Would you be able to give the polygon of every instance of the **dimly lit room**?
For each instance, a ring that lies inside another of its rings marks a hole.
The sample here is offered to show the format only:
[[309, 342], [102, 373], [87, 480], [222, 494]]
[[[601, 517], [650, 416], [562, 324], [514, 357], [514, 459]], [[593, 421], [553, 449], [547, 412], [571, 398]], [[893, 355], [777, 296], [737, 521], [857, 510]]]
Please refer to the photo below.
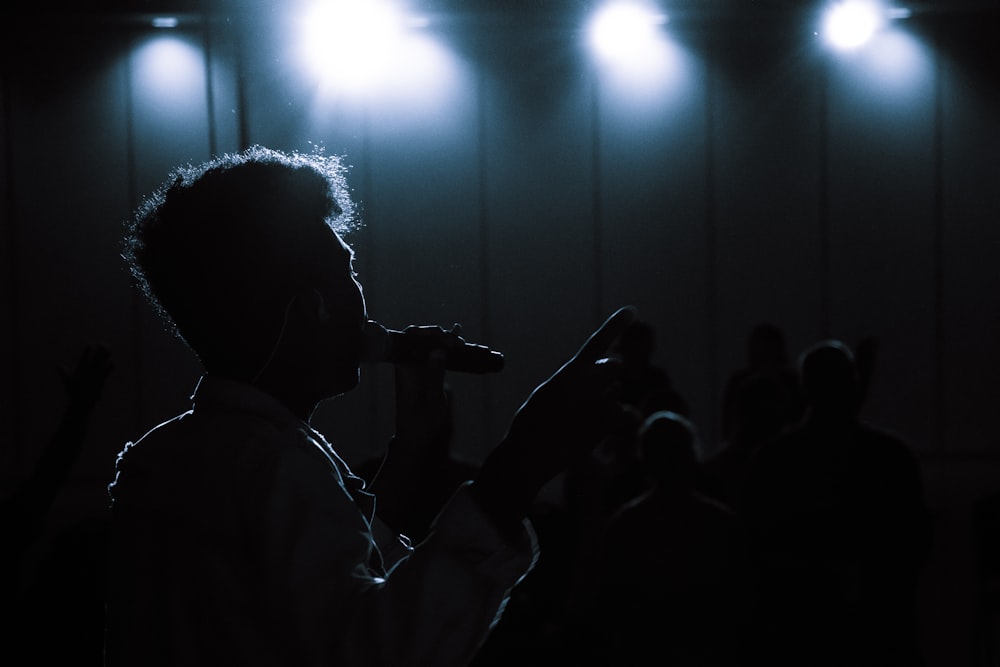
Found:
[[[690, 435], [699, 494], [742, 518], [738, 506], [709, 492], [712, 465], [736, 447], [730, 391], [735, 377], [755, 364], [755, 333], [771, 331], [782, 364], [802, 382], [800, 362], [815, 345], [834, 340], [854, 360], [860, 387], [856, 419], [894, 438], [914, 466], [927, 540], [903, 569], [912, 567], [912, 660], [821, 660], [834, 649], [822, 643], [794, 665], [1000, 666], [1000, 268], [1000, 4], [995, 0], [53, 0], [44, 4], [7, 3], [2, 11], [0, 296], [3, 304], [0, 466], [7, 616], [3, 664], [46, 664], [44, 657], [72, 656], [72, 664], [103, 665], [107, 530], [120, 451], [190, 407], [206, 367], [138, 287], [123, 241], [134, 214], [182, 168], [262, 147], [300, 158], [337, 159], [351, 204], [351, 226], [337, 232], [350, 249], [368, 317], [402, 341], [408, 326], [436, 327], [503, 354], [503, 367], [481, 371], [446, 370], [450, 456], [475, 471], [510, 437], [512, 418], [546, 379], [576, 363], [589, 336], [628, 307], [651, 331], [648, 354], [676, 401], [665, 409]], [[606, 481], [561, 471], [539, 483], [527, 531], [538, 541], [537, 564], [514, 589], [492, 627], [477, 657], [417, 658], [413, 664], [588, 664], [634, 664], [620, 648], [589, 649], [625, 585], [570, 583], [557, 603], [543, 591], [546, 576], [566, 580], [593, 563], [553, 544], [568, 507]], [[317, 403], [308, 423], [336, 449], [337, 464], [364, 476], [397, 435], [400, 362], [361, 359], [358, 387]], [[705, 659], [664, 652], [662, 665], [756, 665], [753, 632], [729, 635], [723, 622], [696, 643], [728, 648]], [[694, 538], [649, 521], [631, 546], [669, 554]], [[653, 581], [658, 566], [635, 554], [614, 567], [615, 581]], [[394, 664], [403, 644], [376, 659], [311, 658], [259, 664]], [[802, 470], [781, 501], [793, 508], [820, 486]], [[691, 595], [699, 614], [729, 618], [728, 603]], [[663, 621], [642, 630], [664, 642], [683, 632]], [[896, 535], [895, 515], [886, 510], [870, 534]], [[845, 568], [837, 585], [864, 587], [865, 577]], [[619, 368], [600, 353], [591, 375]], [[210, 664], [172, 654], [160, 664]], [[899, 501], [889, 482], [876, 479], [881, 495]], [[276, 350], [296, 307], [289, 301]], [[388, 589], [401, 566], [373, 584]], [[194, 491], [179, 477], [170, 493]], [[648, 470], [635, 495], [649, 494]]]

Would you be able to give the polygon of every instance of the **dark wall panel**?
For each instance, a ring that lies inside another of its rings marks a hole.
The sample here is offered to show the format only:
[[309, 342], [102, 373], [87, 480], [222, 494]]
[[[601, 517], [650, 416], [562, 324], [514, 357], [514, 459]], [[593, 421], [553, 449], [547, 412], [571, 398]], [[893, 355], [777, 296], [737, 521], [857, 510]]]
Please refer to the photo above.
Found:
[[[481, 189], [479, 152], [481, 113], [476, 77], [455, 63], [456, 71], [446, 87], [427, 100], [408, 100], [413, 91], [401, 91], [402, 100], [391, 96], [372, 103], [370, 149], [366, 155], [370, 173], [368, 199], [373, 205], [366, 216], [373, 269], [364, 281], [371, 289], [370, 312], [375, 318], [396, 329], [412, 324], [449, 326], [459, 322], [468, 340], [484, 341], [488, 335], [486, 315], [491, 305], [482, 285], [487, 266], [480, 208]], [[457, 403], [454, 440], [459, 456], [479, 459], [487, 439], [486, 391], [493, 378], [454, 375], [451, 379]], [[382, 424], [391, 423], [391, 412], [386, 411]]]
[[[571, 356], [603, 315], [597, 312], [591, 127], [590, 92], [585, 82], [578, 82], [566, 95], [553, 96], [545, 81], [526, 81], [531, 73], [524, 69], [514, 81], [488, 80], [483, 102], [488, 110], [485, 131], [487, 253], [489, 298], [494, 343], [507, 354], [507, 367], [497, 382], [496, 414], [502, 419], [497, 428], [504, 429], [511, 413], [535, 386]], [[536, 96], [531, 105], [525, 102], [523, 85], [533, 85]]]
[[[122, 41], [112, 38], [96, 45], [81, 37], [51, 30], [41, 35], [28, 24], [6, 46], [17, 52], [19, 68], [10, 68], [9, 139], [5, 161], [13, 166], [4, 232], [13, 252], [12, 264], [3, 277], [16, 292], [9, 301], [17, 338], [9, 348], [18, 379], [16, 411], [8, 415], [14, 438], [5, 442], [5, 475], [20, 478], [32, 471], [41, 452], [55, 432], [67, 404], [67, 394], [56, 369], [72, 370], [87, 345], [104, 344], [112, 351], [115, 368], [104, 389], [73, 477], [56, 504], [74, 516], [101, 511], [106, 502], [102, 487], [110, 477], [113, 458], [127, 432], [130, 388], [129, 358], [133, 344], [125, 323], [131, 298], [118, 258], [119, 223], [127, 210], [128, 166], [120, 149], [125, 138]], [[67, 53], [77, 54], [72, 72], [50, 52], [54, 36]]]
[[[17, 315], [18, 284], [15, 263], [17, 252], [17, 229], [13, 221], [13, 190], [9, 187], [14, 172], [9, 168], [11, 152], [8, 140], [11, 134], [9, 107], [12, 98], [8, 93], [12, 86], [11, 57], [3, 50], [4, 60], [0, 73], [0, 149], [4, 158], [0, 163], [0, 257], [0, 302], [3, 308], [0, 324], [0, 346], [5, 350], [17, 350], [19, 343], [19, 327]], [[17, 445], [19, 436], [17, 415], [20, 403], [20, 375], [16, 360], [18, 355], [7, 353], [0, 360], [0, 438], [0, 469], [9, 471], [0, 478], [0, 492], [6, 495], [11, 492], [17, 473], [20, 450]]]
[[879, 342], [878, 356], [865, 414], [877, 423], [900, 432], [914, 446], [923, 451], [933, 449], [937, 415], [933, 400], [936, 305], [935, 298], [935, 148], [935, 71], [932, 54], [920, 44], [889, 42], [908, 72], [901, 78], [874, 54], [861, 54], [830, 61], [828, 98], [829, 192], [831, 334], [854, 346], [865, 336], [874, 336]]
[[[1000, 424], [989, 416], [995, 414], [1000, 374], [1000, 301], [997, 297], [997, 283], [1000, 277], [997, 254], [1000, 244], [1000, 73], [995, 64], [990, 69], [986, 49], [971, 63], [946, 56], [943, 65], [943, 184], [941, 248], [943, 268], [943, 321], [942, 382], [939, 395], [944, 404], [947, 426], [943, 451], [996, 450], [1000, 443]], [[986, 65], [986, 75], [976, 69]]]
[[658, 331], [653, 361], [668, 371], [674, 387], [694, 410], [693, 416], [708, 439], [706, 406], [710, 404], [709, 357], [711, 338], [706, 332], [711, 297], [707, 262], [708, 192], [706, 79], [708, 66], [701, 55], [678, 44], [670, 51], [672, 67], [638, 91], [608, 73], [602, 73], [596, 110], [598, 114], [599, 196], [603, 311], [631, 303]]
[[716, 424], [721, 417], [721, 396], [730, 373], [747, 366], [746, 340], [754, 326], [766, 322], [783, 330], [790, 360], [820, 335], [823, 308], [821, 254], [823, 245], [820, 213], [823, 172], [820, 137], [822, 122], [817, 58], [806, 46], [792, 40], [749, 34], [720, 43], [714, 51], [718, 74], [713, 79], [712, 109], [714, 132], [712, 155], [715, 164], [713, 190], [717, 283], [717, 362], [711, 418]]

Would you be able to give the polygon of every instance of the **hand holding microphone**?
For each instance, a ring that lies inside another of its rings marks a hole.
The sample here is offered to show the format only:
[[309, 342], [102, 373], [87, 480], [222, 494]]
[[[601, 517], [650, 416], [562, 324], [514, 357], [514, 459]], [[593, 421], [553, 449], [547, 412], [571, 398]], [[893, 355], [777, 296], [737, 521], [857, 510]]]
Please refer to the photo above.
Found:
[[[415, 363], [423, 362], [433, 351], [440, 350], [445, 354], [445, 370], [481, 374], [499, 372], [504, 366], [503, 354], [486, 346], [466, 342], [456, 335], [457, 345], [441, 345], [439, 337], [422, 335], [408, 327], [405, 331], [388, 329], [374, 320], [368, 320], [364, 330], [364, 337], [361, 358], [362, 362]], [[457, 327], [452, 333], [457, 333]]]

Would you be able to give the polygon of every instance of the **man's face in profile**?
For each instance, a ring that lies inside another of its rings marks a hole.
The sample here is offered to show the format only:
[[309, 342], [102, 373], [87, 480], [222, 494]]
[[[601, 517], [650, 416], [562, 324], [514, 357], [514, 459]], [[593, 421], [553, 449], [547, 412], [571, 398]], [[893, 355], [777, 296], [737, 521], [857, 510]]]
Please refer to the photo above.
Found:
[[335, 231], [328, 228], [323, 243], [322, 254], [327, 258], [323, 265], [319, 285], [315, 288], [319, 291], [318, 326], [321, 336], [317, 346], [318, 377], [323, 380], [325, 393], [336, 395], [353, 389], [359, 382], [359, 358], [362, 342], [362, 333], [368, 316], [362, 288], [353, 269], [354, 252]]

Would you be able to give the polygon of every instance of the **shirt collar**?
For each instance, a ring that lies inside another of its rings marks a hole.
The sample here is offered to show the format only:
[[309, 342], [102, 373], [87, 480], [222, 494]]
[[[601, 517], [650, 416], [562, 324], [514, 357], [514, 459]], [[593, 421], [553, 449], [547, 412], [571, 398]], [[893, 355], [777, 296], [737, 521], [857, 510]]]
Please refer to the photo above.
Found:
[[366, 490], [367, 482], [354, 474], [325, 437], [298, 417], [276, 398], [248, 383], [212, 376], [205, 374], [200, 379], [191, 396], [195, 413], [200, 409], [234, 411], [261, 416], [280, 427], [296, 429], [305, 434], [328, 458], [340, 474], [342, 484], [363, 511], [370, 522], [374, 514], [374, 496]]
[[297, 427], [305, 424], [282, 403], [271, 395], [248, 383], [207, 375], [200, 378], [191, 397], [196, 413], [199, 408], [244, 412], [260, 416], [278, 425]]

